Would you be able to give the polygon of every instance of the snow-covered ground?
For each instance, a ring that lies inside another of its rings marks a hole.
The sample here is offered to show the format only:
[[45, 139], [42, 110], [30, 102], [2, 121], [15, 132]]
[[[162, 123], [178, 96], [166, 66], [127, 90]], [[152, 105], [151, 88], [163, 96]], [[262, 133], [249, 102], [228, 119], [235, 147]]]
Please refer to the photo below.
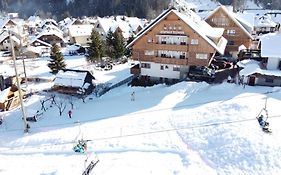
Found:
[[[74, 103], [73, 117], [68, 119], [67, 112], [70, 108], [68, 98], [62, 97], [67, 107], [62, 116], [58, 115], [58, 109], [54, 106], [50, 107], [50, 102], [46, 103], [47, 110], [36, 123], [31, 123], [30, 133], [24, 134], [20, 111], [19, 109], [4, 113], [4, 122], [0, 127], [0, 175], [24, 174], [35, 175], [49, 175], [82, 174], [85, 167], [84, 162], [86, 155], [76, 153], [71, 150], [78, 138], [88, 139], [90, 159], [97, 156], [100, 161], [93, 170], [92, 174], [102, 175], [121, 174], [130, 174], [139, 175], [150, 174], [154, 175], [219, 174], [281, 174], [281, 130], [278, 124], [281, 122], [279, 106], [281, 105], [281, 93], [279, 88], [261, 87], [243, 87], [233, 84], [210, 85], [206, 83], [182, 82], [172, 86], [158, 85], [151, 87], [134, 87], [122, 86], [112, 90], [98, 98], [92, 95], [84, 103], [79, 99], [71, 98]], [[101, 81], [114, 83], [129, 75], [129, 64], [115, 66], [111, 71], [94, 71], [94, 75]], [[264, 106], [266, 97], [268, 97], [267, 106], [270, 116], [268, 120], [273, 133], [269, 134], [262, 132], [255, 118]], [[41, 108], [40, 101], [49, 95], [45, 93], [40, 93], [29, 98], [25, 102], [26, 110], [29, 116]], [[46, 60], [40, 59], [29, 65], [38, 65], [28, 74], [49, 76]], [[83, 57], [66, 57], [68, 67], [82, 68], [87, 66]], [[43, 89], [49, 87], [52, 83], [44, 83], [40, 84], [28, 84], [33, 88]], [[135, 101], [131, 101], [130, 93], [135, 92]], [[264, 94], [271, 91], [275, 93]]]

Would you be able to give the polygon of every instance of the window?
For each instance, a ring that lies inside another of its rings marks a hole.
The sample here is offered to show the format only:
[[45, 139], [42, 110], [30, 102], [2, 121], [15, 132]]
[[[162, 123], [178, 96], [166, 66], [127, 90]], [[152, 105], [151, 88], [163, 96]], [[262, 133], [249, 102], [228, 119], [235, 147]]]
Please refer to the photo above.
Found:
[[178, 65], [174, 66], [173, 67], [173, 71], [180, 71], [180, 66], [176, 66]]
[[229, 35], [234, 36], [236, 32], [235, 30], [227, 30], [227, 35]]
[[147, 40], [148, 43], [151, 43], [152, 42], [152, 38], [150, 37], [148, 37]]
[[207, 54], [196, 54], [196, 59], [207, 59], [207, 57], [208, 59]]
[[165, 69], [169, 69], [169, 68], [166, 64]]
[[198, 39], [191, 39], [191, 44], [194, 45], [198, 45]]
[[164, 70], [164, 66], [162, 65], [160, 65], [160, 70]]
[[221, 17], [217, 17], [212, 19], [211, 21], [217, 25], [218, 26], [227, 26], [229, 23], [228, 19], [226, 18], [228, 17], [223, 16]]
[[265, 82], [269, 83], [273, 83], [274, 81], [274, 79], [272, 78], [267, 78], [266, 77]]
[[151, 67], [149, 63], [141, 63], [141, 68], [145, 68], [150, 69], [150, 67]]
[[229, 40], [227, 44], [230, 45], [235, 45], [234, 41], [230, 40]]
[[145, 51], [145, 55], [153, 56], [154, 55], [154, 51], [146, 50]]

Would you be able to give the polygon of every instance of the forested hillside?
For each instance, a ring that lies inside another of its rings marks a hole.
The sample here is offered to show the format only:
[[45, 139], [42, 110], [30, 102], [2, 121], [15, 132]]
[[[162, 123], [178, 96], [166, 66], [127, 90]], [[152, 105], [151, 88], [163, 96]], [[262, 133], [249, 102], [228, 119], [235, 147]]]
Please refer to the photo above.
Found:
[[19, 12], [22, 17], [26, 17], [31, 15], [36, 14], [43, 16], [56, 16], [57, 18], [61, 18], [67, 16], [92, 16], [96, 15], [101, 16], [114, 15], [118, 14], [123, 15], [143, 17], [154, 16], [154, 14], [158, 14], [164, 9], [168, 7], [168, 0], [67, 0], [69, 1], [63, 0], [0, 0], [0, 8], [2, 12]]
[[[27, 17], [36, 14], [44, 17], [54, 17], [54, 16], [58, 19], [68, 16], [72, 16], [76, 17], [81, 16], [92, 16], [96, 15], [100, 16], [115, 15], [124, 15], [141, 17], [152, 18], [159, 14], [162, 10], [167, 8], [170, 0], [0, 0], [0, 8], [2, 13], [7, 12], [19, 12], [22, 17]], [[264, 5], [265, 7], [270, 8], [281, 9], [281, 0], [253, 0], [256, 2]], [[218, 0], [220, 3], [228, 5], [231, 4], [233, 0]], [[245, 0], [236, 0], [237, 5], [242, 4]]]

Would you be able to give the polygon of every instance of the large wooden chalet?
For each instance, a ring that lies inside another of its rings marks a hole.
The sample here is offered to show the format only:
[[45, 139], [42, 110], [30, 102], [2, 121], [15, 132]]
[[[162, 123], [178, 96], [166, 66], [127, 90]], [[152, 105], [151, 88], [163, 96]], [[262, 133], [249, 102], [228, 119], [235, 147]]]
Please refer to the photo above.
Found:
[[236, 57], [239, 49], [239, 46], [243, 45], [247, 48], [250, 48], [253, 40], [254, 39], [252, 36], [253, 26], [244, 21], [240, 18], [237, 17], [234, 13], [230, 11], [224, 6], [219, 6], [205, 19], [207, 23], [211, 25], [213, 27], [220, 27], [225, 29], [223, 36], [228, 40], [227, 46], [225, 52]]
[[224, 28], [214, 28], [209, 25], [197, 15], [193, 11], [188, 11], [185, 15], [174, 8], [170, 8], [161, 14], [140, 32], [139, 32], [137, 36], [127, 47], [132, 48], [132, 59], [140, 62], [140, 66], [135, 66], [130, 70], [134, 74], [138, 74], [153, 81], [163, 80], [168, 81], [172, 80], [173, 81], [185, 78], [189, 70], [190, 66], [209, 66], [216, 53], [224, 54], [225, 47], [227, 42], [225, 38], [222, 36]]

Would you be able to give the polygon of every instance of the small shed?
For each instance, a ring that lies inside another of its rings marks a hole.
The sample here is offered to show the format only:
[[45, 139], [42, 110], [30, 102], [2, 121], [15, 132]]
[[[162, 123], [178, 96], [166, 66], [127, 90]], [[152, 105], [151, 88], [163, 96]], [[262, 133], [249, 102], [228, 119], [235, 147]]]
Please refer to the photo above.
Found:
[[54, 85], [52, 89], [58, 92], [68, 94], [86, 95], [92, 93], [95, 87], [93, 80], [95, 80], [95, 79], [91, 72], [84, 70], [65, 69], [60, 71], [59, 71], [55, 78]]
[[[13, 109], [19, 106], [20, 102], [19, 97], [19, 90], [17, 86], [13, 85], [13, 86], [7, 88], [2, 91], [0, 91], [0, 111], [5, 111]], [[22, 90], [22, 95], [24, 95], [24, 93]]]

